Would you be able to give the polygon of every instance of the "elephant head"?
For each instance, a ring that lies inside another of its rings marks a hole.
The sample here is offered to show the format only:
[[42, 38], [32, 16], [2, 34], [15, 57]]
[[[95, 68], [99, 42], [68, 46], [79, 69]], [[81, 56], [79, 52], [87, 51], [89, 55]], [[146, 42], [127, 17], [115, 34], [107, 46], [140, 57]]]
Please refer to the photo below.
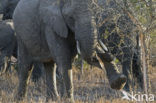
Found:
[[[112, 62], [114, 58], [108, 51], [107, 47], [104, 44], [100, 39], [98, 33], [96, 23], [96, 10], [99, 9], [97, 5], [96, 5], [90, 0], [68, 0], [71, 2], [65, 3], [64, 3], [61, 10], [63, 18], [64, 18], [66, 26], [66, 29], [68, 28], [72, 30], [75, 34], [75, 38], [78, 52], [86, 62], [90, 64], [103, 69], [104, 67], [106, 70], [107, 74], [111, 87], [115, 89], [122, 89], [126, 82], [126, 78], [124, 75], [120, 74], [117, 68], [113, 62], [112, 64]], [[68, 35], [66, 34], [62, 35], [59, 35], [65, 37]], [[69, 30], [64, 30], [64, 31], [68, 31]], [[63, 32], [66, 33], [68, 32]]]
[[[95, 17], [94, 11], [92, 5], [92, 0], [64, 0], [64, 2], [62, 2], [61, 10], [59, 11], [62, 13], [62, 17], [61, 18], [65, 20], [58, 20], [57, 19], [57, 24], [61, 24], [63, 23], [58, 23], [58, 21], [62, 22], [63, 21], [65, 25], [62, 25], [62, 32], [60, 33], [59, 33], [61, 37], [67, 37], [68, 35], [68, 29], [70, 29], [74, 32], [75, 38], [76, 42], [77, 40], [77, 45], [79, 45], [79, 50], [81, 53], [82, 58], [88, 62], [92, 62], [91, 61], [95, 53], [95, 47], [96, 49], [98, 35], [96, 26]], [[54, 29], [55, 28], [57, 28], [57, 26], [61, 27], [60, 25], [55, 25]], [[60, 19], [59, 17], [58, 19]]]
[[[97, 6], [93, 0], [71, 0], [55, 1], [46, 0], [48, 1], [41, 0], [40, 3], [39, 9], [39, 13], [41, 17], [41, 20], [43, 20], [44, 24], [48, 25], [49, 30], [51, 29], [59, 36], [66, 39], [66, 38], [70, 37], [69, 34], [71, 35], [74, 35], [74, 38], [72, 38], [79, 47], [79, 52], [81, 52], [81, 55], [83, 59], [90, 63], [93, 61], [93, 57], [95, 57], [95, 50], [98, 43], [98, 35], [96, 23], [96, 6]], [[100, 49], [101, 48], [105, 49], [104, 45], [100, 45]], [[14, 13], [16, 16], [16, 11]], [[72, 31], [72, 34], [70, 32], [68, 31]]]

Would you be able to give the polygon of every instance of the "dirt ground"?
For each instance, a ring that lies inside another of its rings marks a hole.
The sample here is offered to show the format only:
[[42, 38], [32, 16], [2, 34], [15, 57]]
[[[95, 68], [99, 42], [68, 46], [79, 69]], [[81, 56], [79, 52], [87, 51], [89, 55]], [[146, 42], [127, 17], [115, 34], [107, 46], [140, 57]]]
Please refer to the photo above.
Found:
[[[109, 86], [107, 79], [105, 76], [105, 74], [103, 71], [96, 68], [90, 69], [85, 69], [84, 74], [82, 75], [79, 70], [74, 68], [74, 94], [76, 103], [136, 103], [131, 101], [126, 100], [122, 100], [123, 95], [120, 91], [112, 90]], [[13, 73], [9, 74], [10, 73], [6, 74], [0, 76], [0, 103], [13, 103], [13, 98], [17, 88], [18, 80], [16, 71], [13, 70]], [[27, 96], [22, 103], [45, 103], [46, 93], [46, 86], [44, 80], [45, 77], [43, 77], [36, 83], [34, 83], [30, 80], [28, 88], [28, 92]], [[150, 87], [149, 89], [150, 93], [154, 94], [154, 92], [156, 97], [156, 67], [151, 67], [150, 70], [149, 74], [150, 82]], [[65, 102], [62, 99], [61, 103]], [[152, 102], [155, 103], [156, 103], [156, 101]]]

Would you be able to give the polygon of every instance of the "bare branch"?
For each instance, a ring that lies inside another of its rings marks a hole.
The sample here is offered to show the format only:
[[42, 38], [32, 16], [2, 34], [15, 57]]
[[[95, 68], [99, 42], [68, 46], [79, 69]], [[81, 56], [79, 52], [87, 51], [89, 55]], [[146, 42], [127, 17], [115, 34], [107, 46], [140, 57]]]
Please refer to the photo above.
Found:
[[156, 24], [152, 26], [151, 27], [146, 29], [144, 32], [145, 34], [148, 33], [149, 33], [155, 30], [156, 28]]

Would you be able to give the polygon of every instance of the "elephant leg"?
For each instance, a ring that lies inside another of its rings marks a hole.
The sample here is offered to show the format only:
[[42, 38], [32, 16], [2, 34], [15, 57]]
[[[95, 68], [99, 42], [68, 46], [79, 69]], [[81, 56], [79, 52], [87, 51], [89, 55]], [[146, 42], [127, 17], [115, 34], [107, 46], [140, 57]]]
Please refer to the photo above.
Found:
[[130, 91], [132, 83], [132, 63], [131, 58], [130, 60], [124, 61], [122, 64], [123, 68], [122, 66], [123, 70], [123, 74], [126, 75], [127, 79], [127, 82], [124, 89], [128, 91]]
[[54, 68], [54, 62], [47, 62], [49, 63], [44, 63], [45, 71], [46, 75], [46, 79], [47, 91], [47, 101], [51, 98], [53, 99], [51, 100], [57, 101], [55, 100], [59, 99], [59, 95], [57, 90], [56, 79], [56, 68]]
[[[63, 61], [62, 61], [58, 62], [58, 63], [57, 67], [58, 65], [58, 69], [61, 74], [62, 76], [63, 74], [63, 80], [62, 84], [63, 82], [62, 86], [66, 85], [65, 86], [66, 90], [66, 95], [65, 99], [66, 97], [66, 102], [69, 103], [74, 103], [73, 87], [73, 80], [72, 73], [71, 62], [67, 61], [69, 62], [65, 61], [67, 62]], [[67, 60], [65, 58], [62, 60]], [[61, 91], [64, 92], [64, 91], [65, 90]]]
[[[46, 37], [49, 48], [49, 49], [51, 52], [51, 54], [55, 62], [58, 67], [58, 69], [63, 76], [63, 80], [65, 84], [66, 88], [67, 96], [68, 99], [69, 97], [69, 100], [73, 102], [74, 101], [73, 96], [73, 85], [72, 76], [71, 61], [72, 55], [71, 57], [72, 52], [70, 51], [72, 51], [72, 47], [68, 46], [70, 45], [66, 39], [62, 38], [59, 36], [54, 33], [56, 32], [53, 32], [51, 28], [47, 27], [46, 28]], [[67, 103], [69, 103], [68, 101]]]
[[60, 92], [60, 96], [63, 97], [65, 96], [65, 87], [63, 79], [63, 76], [59, 71], [57, 66], [56, 71], [56, 75], [58, 87], [58, 91]]
[[18, 91], [16, 95], [15, 99], [20, 100], [24, 99], [22, 98], [25, 97], [27, 88], [27, 85], [29, 81], [32, 70], [32, 64], [31, 63], [21, 62], [17, 65], [19, 65], [18, 71], [18, 75], [19, 81]]
[[18, 68], [17, 70], [18, 74], [19, 84], [17, 93], [15, 97], [15, 102], [16, 100], [18, 101], [23, 99], [24, 96], [25, 98], [28, 83], [30, 79], [30, 75], [31, 75], [33, 69], [32, 67], [33, 63], [31, 59], [31, 57], [25, 48], [25, 47], [21, 41], [19, 39], [18, 50]]
[[66, 89], [67, 95], [67, 99], [69, 99], [69, 102], [74, 103], [74, 99], [73, 90], [73, 83], [72, 70], [71, 68], [63, 68], [64, 70], [63, 69], [64, 73], [63, 71], [63, 77]]
[[41, 76], [42, 74], [42, 67], [41, 63], [34, 63], [34, 68], [32, 72], [32, 78], [33, 82], [37, 82]]

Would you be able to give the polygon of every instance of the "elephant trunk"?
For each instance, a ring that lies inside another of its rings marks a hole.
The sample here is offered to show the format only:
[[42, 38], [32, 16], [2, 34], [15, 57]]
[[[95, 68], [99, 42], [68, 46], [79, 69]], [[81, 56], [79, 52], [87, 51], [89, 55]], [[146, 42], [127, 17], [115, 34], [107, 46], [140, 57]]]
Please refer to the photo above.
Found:
[[97, 43], [97, 31], [94, 20], [92, 18], [92, 22], [87, 22], [87, 23], [83, 21], [79, 21], [76, 23], [75, 36], [77, 41], [78, 53], [82, 52], [81, 53], [82, 58], [88, 62], [91, 62], [93, 57], [95, 57], [95, 50]]

